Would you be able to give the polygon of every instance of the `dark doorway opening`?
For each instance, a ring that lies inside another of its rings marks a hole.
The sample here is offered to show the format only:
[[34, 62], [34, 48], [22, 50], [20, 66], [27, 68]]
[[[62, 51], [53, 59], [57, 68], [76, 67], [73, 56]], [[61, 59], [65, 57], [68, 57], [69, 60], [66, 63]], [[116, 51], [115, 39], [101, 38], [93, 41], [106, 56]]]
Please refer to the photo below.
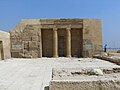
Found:
[[59, 39], [58, 42], [58, 47], [59, 55], [60, 57], [64, 57], [64, 52], [65, 54], [64, 50], [65, 52], [64, 47], [64, 36], [59, 36], [58, 39]]
[[83, 31], [82, 33], [82, 28], [72, 28], [71, 33], [71, 51], [72, 57], [82, 57], [83, 43], [83, 33], [82, 35]]
[[49, 29], [42, 29], [42, 56], [45, 57], [53, 57], [53, 30], [48, 28]]
[[4, 56], [3, 47], [3, 43], [4, 42], [0, 41], [0, 60], [4, 60]]

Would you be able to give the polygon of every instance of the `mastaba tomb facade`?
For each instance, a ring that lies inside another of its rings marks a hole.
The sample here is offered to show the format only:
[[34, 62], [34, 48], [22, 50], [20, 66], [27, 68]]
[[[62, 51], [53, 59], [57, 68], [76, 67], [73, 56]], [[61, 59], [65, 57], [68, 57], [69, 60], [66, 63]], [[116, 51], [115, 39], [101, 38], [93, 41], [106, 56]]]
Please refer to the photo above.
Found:
[[101, 20], [99, 19], [89, 19], [71, 18], [65, 18], [59, 19], [61, 18], [57, 18], [55, 19], [23, 19], [14, 29], [10, 31], [11, 49], [11, 54], [13, 58], [21, 58], [19, 57], [28, 58], [32, 58], [51, 57], [91, 57], [96, 53], [100, 53], [100, 52], [102, 49], [102, 31]]

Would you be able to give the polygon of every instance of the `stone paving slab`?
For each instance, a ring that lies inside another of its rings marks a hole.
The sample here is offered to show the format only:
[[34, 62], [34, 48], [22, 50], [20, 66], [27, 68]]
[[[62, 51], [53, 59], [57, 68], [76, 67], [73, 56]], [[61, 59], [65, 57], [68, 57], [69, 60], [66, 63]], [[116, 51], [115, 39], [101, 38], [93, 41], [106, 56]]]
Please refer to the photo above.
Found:
[[86, 59], [80, 58], [70, 58], [72, 59], [66, 58], [57, 58], [59, 59], [54, 58], [50, 58], [32, 59], [19, 59], [13, 58], [15, 59], [4, 60], [6, 61], [0, 61], [0, 90], [48, 90], [44, 88], [48, 86], [52, 76], [52, 68], [112, 68], [112, 67], [116, 68], [120, 68], [120, 66], [114, 64], [106, 61], [103, 61], [99, 59], [84, 58]]

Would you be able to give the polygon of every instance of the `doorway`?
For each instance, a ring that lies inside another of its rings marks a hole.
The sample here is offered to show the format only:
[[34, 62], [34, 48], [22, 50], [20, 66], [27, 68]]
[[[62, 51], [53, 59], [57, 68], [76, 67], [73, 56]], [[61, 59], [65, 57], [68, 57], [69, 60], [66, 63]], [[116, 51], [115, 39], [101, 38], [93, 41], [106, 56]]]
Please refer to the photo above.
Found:
[[82, 34], [83, 36], [82, 32], [83, 33], [81, 28], [72, 28], [71, 33], [71, 51], [72, 57], [82, 57], [83, 43], [83, 37]]
[[3, 44], [1, 40], [0, 43], [0, 60], [3, 60], [4, 59], [3, 48]]
[[58, 47], [59, 55], [60, 57], [64, 57], [64, 50], [65, 52], [64, 47], [64, 36], [59, 36], [58, 39], [59, 39], [58, 42]]
[[49, 29], [42, 29], [42, 56], [45, 57], [52, 57], [53, 55], [53, 30], [48, 28]]

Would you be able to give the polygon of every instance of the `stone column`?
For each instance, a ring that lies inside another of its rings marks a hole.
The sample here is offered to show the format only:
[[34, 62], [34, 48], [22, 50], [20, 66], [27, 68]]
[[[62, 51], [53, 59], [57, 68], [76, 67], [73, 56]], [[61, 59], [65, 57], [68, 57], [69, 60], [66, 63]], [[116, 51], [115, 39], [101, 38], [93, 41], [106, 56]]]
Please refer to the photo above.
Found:
[[66, 28], [66, 55], [67, 57], [71, 57], [71, 30], [70, 32], [71, 28]]
[[39, 32], [39, 57], [42, 58], [42, 36], [41, 31], [42, 31], [40, 27]]
[[53, 57], [56, 58], [58, 57], [58, 39], [57, 28], [53, 28]]

